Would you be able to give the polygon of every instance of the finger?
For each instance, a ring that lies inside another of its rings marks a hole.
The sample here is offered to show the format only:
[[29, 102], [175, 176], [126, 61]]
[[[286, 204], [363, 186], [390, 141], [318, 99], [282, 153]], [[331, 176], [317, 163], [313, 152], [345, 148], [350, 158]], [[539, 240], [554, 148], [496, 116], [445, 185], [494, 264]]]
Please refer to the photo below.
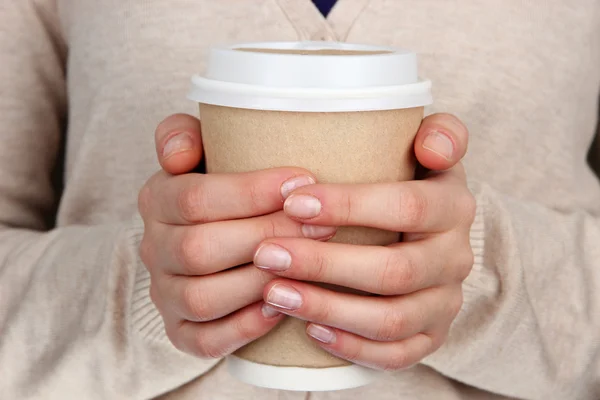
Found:
[[284, 209], [287, 215], [299, 221], [317, 225], [340, 226], [364, 226], [399, 232], [412, 232], [433, 233], [449, 230], [464, 220], [464, 213], [474, 208], [474, 201], [460, 174], [452, 169], [439, 175], [436, 180], [430, 180], [369, 184], [320, 184], [307, 186], [297, 189], [285, 200]]
[[232, 353], [243, 346], [266, 334], [282, 320], [283, 316], [274, 312], [272, 308], [263, 308], [263, 303], [259, 302], [221, 319], [204, 323], [185, 321], [169, 325], [167, 329], [167, 335], [177, 349], [202, 358], [219, 358]]
[[219, 273], [201, 277], [191, 277], [164, 275], [161, 279], [157, 279], [158, 296], [162, 299], [170, 299], [162, 305], [182, 319], [195, 322], [205, 322], [221, 318], [251, 304], [261, 301], [264, 287], [275, 276], [248, 265]]
[[172, 226], [161, 224], [152, 225], [144, 239], [152, 243], [159, 243], [163, 245], [150, 248], [144, 242], [142, 248], [149, 254], [145, 254], [141, 257], [151, 269], [157, 269], [172, 275], [206, 275], [251, 262], [256, 248], [260, 242], [269, 237], [304, 237], [314, 239], [328, 239], [335, 233], [335, 228], [331, 228], [322, 226], [309, 229], [301, 224], [286, 217], [283, 211], [259, 217], [210, 223], [192, 226]]
[[440, 340], [424, 333], [420, 333], [401, 341], [388, 343], [373, 341], [350, 333], [316, 324], [308, 324], [307, 333], [315, 343], [326, 351], [338, 357], [369, 368], [390, 371], [395, 371], [408, 368], [419, 362], [438, 348]]
[[143, 203], [150, 204], [150, 214], [153, 219], [164, 223], [186, 225], [257, 216], [281, 210], [284, 197], [292, 188], [314, 183], [315, 179], [306, 171], [299, 168], [277, 168], [268, 170], [231, 174], [186, 174], [172, 177], [165, 174], [156, 174], [142, 192]]
[[376, 341], [395, 341], [409, 337], [419, 332], [430, 330], [440, 324], [449, 323], [456, 315], [462, 304], [462, 293], [459, 285], [426, 289], [409, 295], [389, 297], [372, 297], [336, 292], [300, 281], [274, 279], [268, 283], [263, 294], [264, 301], [283, 313], [304, 320], [341, 329]]
[[468, 131], [465, 125], [456, 117], [452, 115], [440, 113], [431, 115], [427, 117], [423, 120], [415, 139], [414, 147], [417, 158], [420, 164], [429, 169], [436, 170], [445, 170], [452, 167], [462, 159], [467, 151], [468, 139]]
[[159, 124], [155, 132], [155, 142], [158, 160], [162, 168], [169, 174], [180, 174], [192, 171], [199, 163], [202, 156], [202, 145], [200, 121], [196, 118], [186, 114], [176, 114], [168, 117]]
[[336, 243], [328, 243], [305, 239], [287, 238], [269, 238], [260, 245], [254, 256], [254, 264], [259, 268], [285, 278], [304, 281], [326, 283], [382, 295], [397, 295], [409, 293], [429, 287], [449, 283], [458, 283], [463, 281], [469, 273], [473, 263], [473, 254], [466, 235], [452, 233], [433, 236], [416, 242], [400, 243], [388, 247], [376, 246], [364, 246]]

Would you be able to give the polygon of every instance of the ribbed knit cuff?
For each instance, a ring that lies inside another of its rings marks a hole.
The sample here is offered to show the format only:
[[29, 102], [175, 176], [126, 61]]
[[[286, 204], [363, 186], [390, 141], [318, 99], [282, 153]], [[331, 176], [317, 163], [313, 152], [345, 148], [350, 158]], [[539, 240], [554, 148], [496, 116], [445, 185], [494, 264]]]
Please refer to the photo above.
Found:
[[475, 289], [482, 285], [481, 279], [484, 274], [481, 273], [484, 267], [485, 233], [485, 211], [487, 207], [487, 203], [485, 197], [480, 195], [475, 194], [477, 203], [475, 218], [470, 231], [470, 242], [474, 257], [474, 264], [471, 273], [465, 281], [463, 285], [465, 299], [464, 300], [467, 304], [471, 299], [468, 295], [473, 294], [471, 289]]
[[139, 246], [143, 237], [144, 227], [142, 219], [139, 215], [134, 218], [131, 227], [126, 231], [134, 252], [135, 276], [131, 304], [132, 328], [148, 340], [169, 343], [164, 328], [162, 317], [151, 300], [149, 292], [150, 286], [150, 275], [141, 260], [138, 253]]
[[125, 230], [127, 244], [120, 255], [131, 268], [130, 275], [132, 282], [127, 286], [128, 290], [132, 290], [129, 299], [130, 322], [129, 327], [132, 338], [132, 345], [140, 373], [150, 381], [145, 383], [148, 392], [146, 398], [153, 398], [159, 393], [165, 393], [180, 387], [204, 374], [216, 365], [220, 360], [202, 359], [184, 353], [175, 348], [168, 338], [165, 331], [162, 317], [150, 299], [150, 276], [139, 256], [139, 246], [143, 237], [144, 227], [140, 217], [136, 216], [132, 222]]
[[486, 236], [487, 224], [493, 214], [488, 199], [488, 188], [484, 185], [480, 185], [474, 182], [469, 182], [469, 188], [475, 197], [477, 205], [476, 210], [476, 215], [470, 231], [470, 242], [474, 256], [474, 264], [471, 272], [467, 278], [463, 283], [463, 290], [464, 300], [463, 311], [474, 305], [483, 298], [491, 298], [495, 297], [498, 287], [498, 278], [497, 273], [491, 265], [486, 265], [486, 261], [488, 257], [486, 253]]
[[[470, 231], [470, 242], [474, 255], [474, 264], [471, 272], [463, 283], [463, 304], [460, 312], [455, 320], [446, 343], [440, 349], [424, 359], [423, 363], [432, 367], [450, 377], [459, 377], [463, 374], [476, 374], [484, 365], [479, 364], [479, 360], [489, 360], [479, 355], [485, 350], [477, 344], [476, 337], [481, 321], [487, 317], [487, 309], [482, 310], [481, 306], [489, 303], [489, 299], [493, 298], [498, 282], [493, 270], [486, 265], [486, 221], [489, 217], [490, 210], [486, 190], [475, 182], [469, 182], [469, 188], [475, 197], [476, 201], [476, 215]], [[477, 367], [473, 366], [473, 360], [477, 360]]]

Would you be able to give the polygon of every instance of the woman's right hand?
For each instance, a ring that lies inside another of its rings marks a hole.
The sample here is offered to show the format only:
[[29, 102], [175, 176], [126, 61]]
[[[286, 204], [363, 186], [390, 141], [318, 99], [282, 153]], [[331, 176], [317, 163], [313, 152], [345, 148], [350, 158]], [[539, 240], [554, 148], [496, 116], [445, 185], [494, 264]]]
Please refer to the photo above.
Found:
[[335, 232], [334, 228], [305, 226], [288, 218], [282, 211], [283, 201], [287, 194], [297, 187], [314, 183], [314, 177], [307, 171], [297, 168], [280, 168], [246, 173], [218, 174], [202, 174], [190, 172], [198, 165], [202, 156], [202, 146], [199, 120], [188, 115], [177, 114], [169, 117], [157, 127], [155, 139], [159, 163], [163, 168], [151, 177], [140, 191], [138, 205], [145, 227], [139, 253], [151, 276], [150, 296], [163, 318], [167, 335], [178, 349], [200, 357], [217, 358], [228, 354], [268, 332], [284, 317], [262, 302], [263, 288], [274, 276], [250, 265], [259, 242], [271, 237], [308, 237], [316, 239], [329, 239]]

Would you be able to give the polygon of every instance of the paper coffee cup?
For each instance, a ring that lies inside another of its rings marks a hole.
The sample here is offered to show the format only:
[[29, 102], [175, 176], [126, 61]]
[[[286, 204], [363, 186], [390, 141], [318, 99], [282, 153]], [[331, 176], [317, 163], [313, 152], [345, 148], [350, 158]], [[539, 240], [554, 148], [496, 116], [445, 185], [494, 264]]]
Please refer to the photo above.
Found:
[[[416, 54], [406, 50], [386, 47], [324, 42], [281, 42], [244, 44], [211, 49], [205, 75], [193, 77], [189, 98], [199, 103], [207, 173], [233, 173], [285, 166], [297, 166], [313, 171], [319, 183], [368, 183], [410, 180], [414, 178], [415, 160], [413, 149], [413, 141], [423, 116], [423, 107], [431, 103], [431, 83], [418, 77]], [[355, 365], [331, 355], [314, 344], [305, 333], [305, 322], [288, 317], [266, 336], [242, 348], [228, 359], [230, 372], [240, 380], [254, 385], [279, 389], [310, 391], [347, 389], [367, 384], [379, 375], [376, 371]], [[386, 245], [399, 240], [399, 233], [359, 227], [342, 227], [331, 241], [363, 245]]]

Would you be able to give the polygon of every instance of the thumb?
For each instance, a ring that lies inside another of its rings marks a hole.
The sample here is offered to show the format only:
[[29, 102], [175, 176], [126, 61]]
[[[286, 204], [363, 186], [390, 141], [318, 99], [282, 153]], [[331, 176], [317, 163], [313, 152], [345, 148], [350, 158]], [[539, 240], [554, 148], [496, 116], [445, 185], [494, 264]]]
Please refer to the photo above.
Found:
[[439, 113], [431, 115], [425, 118], [422, 122], [415, 139], [414, 149], [417, 159], [421, 165], [428, 169], [439, 171], [449, 169], [461, 161], [467, 151], [468, 137], [468, 131], [464, 124], [456, 117], [452, 115]]
[[159, 124], [155, 132], [155, 143], [158, 160], [162, 168], [168, 173], [175, 175], [191, 172], [199, 165], [202, 157], [202, 149], [201, 128], [200, 121], [196, 118], [186, 114], [175, 114], [168, 117]]

